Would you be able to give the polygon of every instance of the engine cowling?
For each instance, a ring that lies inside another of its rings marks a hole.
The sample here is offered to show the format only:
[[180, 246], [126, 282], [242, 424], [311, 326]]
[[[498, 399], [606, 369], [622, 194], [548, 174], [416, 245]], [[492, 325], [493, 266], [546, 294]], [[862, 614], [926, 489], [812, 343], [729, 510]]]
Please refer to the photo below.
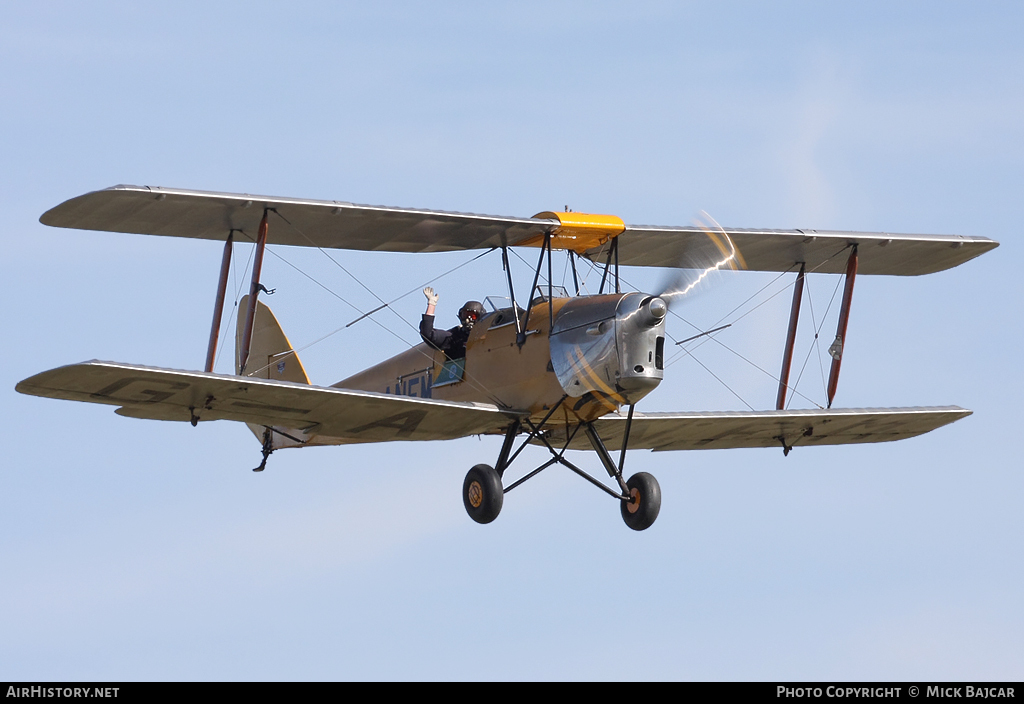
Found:
[[571, 397], [577, 398], [589, 393], [601, 394], [620, 405], [634, 403], [658, 386], [663, 377], [663, 361], [667, 305], [662, 298], [634, 292], [574, 298], [562, 308], [555, 319], [550, 339], [552, 367], [564, 391]]

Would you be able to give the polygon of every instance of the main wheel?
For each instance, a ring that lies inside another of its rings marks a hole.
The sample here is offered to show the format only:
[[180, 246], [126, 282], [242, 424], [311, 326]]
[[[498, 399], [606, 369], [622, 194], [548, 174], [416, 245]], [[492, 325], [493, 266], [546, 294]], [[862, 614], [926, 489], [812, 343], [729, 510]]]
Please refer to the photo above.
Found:
[[478, 523], [485, 524], [492, 522], [499, 515], [503, 502], [503, 490], [501, 478], [497, 471], [489, 465], [480, 464], [475, 466], [468, 472], [464, 481], [463, 492], [464, 505], [470, 517]]
[[654, 523], [660, 511], [661, 499], [660, 487], [654, 476], [643, 471], [634, 475], [626, 482], [631, 497], [631, 501], [622, 501], [620, 506], [623, 519], [627, 526], [633, 530], [640, 531], [647, 529]]

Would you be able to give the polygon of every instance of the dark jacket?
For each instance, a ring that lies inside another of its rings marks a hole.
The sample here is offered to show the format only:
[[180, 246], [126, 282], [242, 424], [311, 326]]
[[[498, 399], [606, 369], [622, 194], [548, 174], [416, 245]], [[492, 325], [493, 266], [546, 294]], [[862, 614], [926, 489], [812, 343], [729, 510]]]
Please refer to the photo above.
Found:
[[467, 326], [458, 326], [446, 331], [434, 329], [434, 316], [423, 314], [420, 326], [420, 334], [424, 341], [429, 345], [444, 352], [448, 359], [455, 359], [464, 358], [466, 354], [466, 343], [472, 328]]

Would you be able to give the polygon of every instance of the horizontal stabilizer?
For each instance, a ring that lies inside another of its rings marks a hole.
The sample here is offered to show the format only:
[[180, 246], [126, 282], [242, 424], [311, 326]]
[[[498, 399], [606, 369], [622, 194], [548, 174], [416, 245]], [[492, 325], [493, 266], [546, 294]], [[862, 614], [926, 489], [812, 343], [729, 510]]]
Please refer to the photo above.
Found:
[[[297, 246], [412, 253], [485, 249], [505, 245], [536, 244], [540, 235], [558, 230], [562, 223], [557, 218], [526, 218], [352, 204], [345, 202], [261, 196], [139, 186], [120, 185], [72, 198], [44, 213], [39, 220], [49, 226], [224, 241], [232, 229], [254, 240], [265, 208], [273, 210], [282, 217], [271, 216], [267, 243]], [[859, 245], [859, 275], [922, 275], [954, 267], [998, 246], [996, 241], [983, 237], [810, 230], [725, 229], [742, 256], [744, 270], [787, 272], [803, 262], [808, 273], [843, 273], [849, 244]], [[617, 236], [619, 261], [622, 265], [668, 267], [677, 266], [688, 254], [707, 243], [707, 233], [700, 227], [660, 227], [629, 225]], [[586, 251], [588, 258], [604, 260], [607, 247]]]
[[446, 440], [484, 433], [503, 432], [511, 417], [493, 405], [461, 402], [449, 402], [254, 378], [156, 368], [97, 361], [91, 361], [46, 371], [20, 382], [15, 390], [30, 395], [120, 406], [118, 413], [129, 417], [180, 421], [225, 419], [272, 427], [299, 429], [305, 437], [355, 442], [378, 442], [394, 440]]
[[[856, 444], [894, 441], [921, 435], [970, 415], [971, 411], [954, 406], [941, 407], [799, 410], [748, 412], [635, 413], [630, 431], [629, 449], [678, 450], [750, 448]], [[595, 421], [596, 429], [609, 448], [620, 447], [626, 423], [626, 416], [611, 414]], [[569, 449], [590, 449], [591, 445], [583, 433], [577, 433]], [[564, 430], [554, 430], [549, 440], [553, 446], [560, 447], [565, 443]]]

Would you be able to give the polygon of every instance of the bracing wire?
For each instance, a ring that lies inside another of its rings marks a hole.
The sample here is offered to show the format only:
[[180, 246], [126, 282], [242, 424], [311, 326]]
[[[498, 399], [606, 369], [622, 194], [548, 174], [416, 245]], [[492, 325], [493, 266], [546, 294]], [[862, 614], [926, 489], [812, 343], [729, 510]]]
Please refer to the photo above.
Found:
[[[364, 317], [369, 315], [384, 307], [388, 307], [397, 302], [429, 285], [474, 262], [495, 250], [497, 248], [491, 248], [480, 253], [474, 257], [431, 279], [418, 286], [414, 287], [401, 295], [387, 302], [383, 302], [382, 306], [364, 315]], [[350, 326], [362, 318], [347, 325], [346, 327]]]
[[[689, 348], [683, 348], [665, 362], [665, 369], [686, 356], [690, 357], [710, 373], [710, 369], [696, 358], [693, 353], [702, 346], [713, 341], [779, 383], [780, 378], [761, 367], [724, 343], [714, 335], [707, 335], [696, 344]], [[724, 315], [710, 327], [714, 327], [720, 324], [772, 286], [781, 278], [793, 270], [795, 264], [782, 272], [730, 311]], [[748, 310], [730, 322], [730, 326], [735, 324], [795, 285], [795, 281], [787, 284], [781, 289]], [[796, 394], [821, 409], [823, 406], [797, 390], [799, 375], [796, 383], [786, 386], [791, 391], [790, 402]], [[851, 245], [846, 245], [806, 273], [813, 273], [848, 249]], [[703, 329], [669, 308], [669, 312], [676, 317], [697, 330]], [[731, 392], [735, 395], [749, 407], [748, 403], [718, 377], [712, 374], [717, 379]], [[838, 283], [825, 314], [826, 316], [835, 298], [838, 288]], [[815, 334], [815, 344], [817, 344], [819, 330], [824, 323], [824, 315], [821, 324]], [[624, 283], [632, 288], [636, 288], [630, 283], [622, 279]], [[666, 335], [675, 342], [675, 338], [666, 331]], [[819, 350], [819, 367], [820, 365], [820, 348]]]
[[750, 404], [723, 380], [697, 358], [691, 354], [691, 358], [706, 371], [719, 382], [737, 398], [752, 411], [756, 409]]
[[[817, 352], [816, 355], [823, 385], [823, 391], [827, 397], [827, 388], [825, 380], [819, 339], [821, 330], [824, 326], [830, 309], [839, 285], [842, 281], [841, 277], [837, 283], [836, 289], [824, 313], [820, 325], [815, 320], [808, 281], [805, 279], [805, 291], [807, 295], [812, 317], [812, 329], [814, 329], [814, 336], [804, 360], [796, 380], [791, 388], [796, 392], [796, 388], [799, 384], [801, 380], [812, 353]], [[787, 408], [790, 406], [791, 398], [787, 403]], [[801, 392], [801, 396], [806, 397]]]
[[[267, 247], [267, 251], [326, 291], [352, 308], [359, 314], [363, 315], [363, 311], [358, 307], [302, 269], [288, 260], [271, 247]], [[464, 372], [464, 378], [496, 404], [500, 406], [506, 405], [483, 384], [471, 374]], [[293, 351], [293, 355], [329, 338], [348, 327], [347, 324]], [[393, 330], [376, 319], [371, 318], [372, 322], [413, 349], [417, 348], [417, 343], [410, 343]], [[430, 280], [427, 284], [432, 283], [489, 253], [494, 249], [486, 251], [455, 267], [441, 275]], [[247, 373], [252, 376], [266, 369], [272, 365], [268, 364]], [[421, 351], [423, 356], [433, 362], [433, 354]], [[394, 300], [402, 299], [417, 289], [413, 289]], [[246, 233], [239, 231], [247, 237]]]
[[[414, 326], [392, 307], [393, 304], [417, 291], [419, 287], [413, 288], [390, 301], [385, 301], [324, 249], [315, 243], [305, 232], [275, 211], [276, 214], [361, 287], [371, 294], [382, 305], [364, 314], [360, 308], [307, 273], [272, 249], [270, 250], [276, 257], [360, 314], [359, 318], [297, 349], [295, 353], [305, 350], [329, 338], [355, 323], [384, 308], [388, 308], [407, 325], [416, 330]], [[724, 386], [745, 405], [753, 411], [752, 406], [694, 355], [695, 351], [708, 342], [713, 341], [774, 380], [779, 381], [777, 377], [716, 338], [712, 335], [708, 335], [697, 344], [688, 349], [684, 348], [666, 362], [665, 367], [675, 363], [684, 356], [689, 356]], [[794, 267], [790, 267], [719, 319], [715, 325], [724, 321], [741, 309], [773, 285]], [[746, 317], [788, 289], [793, 284], [789, 284], [751, 308], [732, 321], [731, 326]], [[835, 299], [838, 288], [838, 283], [820, 324], [817, 326], [812, 306], [812, 325], [816, 326], [814, 346], [818, 344], [820, 330]], [[432, 279], [423, 285], [428, 285], [475, 261], [496, 248], [492, 248]], [[808, 359], [805, 360], [797, 380], [790, 388], [794, 396], [798, 395], [817, 406], [821, 406], [796, 389], [805, 370]], [[581, 290], [587, 290], [587, 280], [596, 268], [595, 260], [588, 257], [589, 270], [579, 278]], [[466, 373], [466, 379], [499, 405], [504, 405], [481, 384]], [[412, 348], [416, 348], [416, 343], [410, 343], [381, 322], [373, 319], [374, 323]], [[228, 322], [228, 329], [237, 311], [240, 291], [244, 283], [238, 285], [236, 280], [236, 295], [234, 308]], [[674, 316], [696, 330], [703, 329], [670, 309]], [[840, 250], [807, 273], [815, 271], [849, 247]], [[533, 268], [516, 250], [512, 249], [513, 254], [527, 267]], [[251, 251], [244, 271], [248, 270], [253, 255]], [[568, 258], [563, 271], [563, 283], [567, 272]], [[423, 356], [433, 360], [433, 355], [423, 351]], [[225, 341], [223, 338], [219, 347], [222, 349]], [[623, 279], [627, 286], [633, 286]], [[668, 335], [675, 343], [675, 337]], [[819, 366], [821, 366], [819, 347]], [[258, 373], [261, 369], [250, 373]], [[233, 267], [233, 273], [238, 271]], [[824, 380], [823, 367], [821, 371]]]
[[[345, 273], [354, 281], [374, 297], [382, 304], [381, 308], [390, 306], [379, 296], [343, 265], [333, 257], [322, 247], [318, 245], [300, 228], [288, 220], [275, 210], [273, 212], [309, 242], [314, 247]], [[417, 328], [397, 312], [391, 309], [394, 314], [404, 323], [414, 330]]]

